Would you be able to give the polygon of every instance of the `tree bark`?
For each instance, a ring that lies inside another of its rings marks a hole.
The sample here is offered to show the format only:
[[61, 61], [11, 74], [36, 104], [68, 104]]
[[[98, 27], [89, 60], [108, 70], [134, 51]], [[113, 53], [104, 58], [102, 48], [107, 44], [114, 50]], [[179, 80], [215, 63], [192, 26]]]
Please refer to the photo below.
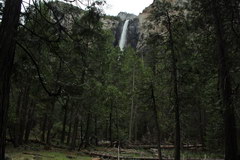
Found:
[[84, 131], [83, 127], [84, 129], [83, 125], [83, 121], [81, 119], [80, 132], [80, 144], [79, 151], [80, 149], [84, 143], [84, 134], [83, 131], [84, 133], [83, 129]]
[[28, 118], [25, 131], [24, 142], [27, 143], [28, 143], [30, 134], [31, 132], [32, 126], [33, 128], [34, 120], [35, 112], [36, 104], [34, 104], [33, 100], [30, 105], [31, 108], [30, 109], [28, 114]]
[[48, 117], [49, 117], [48, 120], [48, 125], [47, 130], [48, 128], [47, 133], [47, 140], [46, 141], [47, 145], [50, 145], [51, 143], [51, 132], [53, 127], [54, 119], [54, 114], [55, 104], [56, 100], [54, 96], [51, 103], [51, 107], [50, 114]]
[[29, 96], [30, 86], [29, 83], [26, 87], [25, 85], [23, 96], [20, 112], [20, 118], [19, 116], [20, 122], [19, 126], [20, 128], [18, 135], [19, 141], [19, 145], [22, 145], [24, 142], [24, 136], [26, 128], [27, 118], [29, 110]]
[[108, 140], [109, 138], [108, 139], [109, 135], [108, 136], [109, 133], [109, 128], [108, 130], [109, 126], [108, 118], [106, 118], [105, 127], [105, 139]]
[[2, 20], [0, 28], [0, 159], [4, 159], [5, 157], [5, 143], [7, 119], [9, 104], [10, 81], [11, 73], [14, 59], [16, 43], [17, 30], [18, 26], [21, 9], [21, 6], [22, 0], [6, 0], [5, 3], [5, 7], [4, 7]]
[[67, 144], [70, 144], [71, 138], [72, 126], [73, 122], [72, 124], [73, 118], [72, 120], [73, 113], [73, 109], [71, 109], [70, 117], [69, 122], [70, 120], [68, 131], [67, 140]]
[[42, 142], [45, 142], [45, 136], [46, 130], [48, 119], [48, 115], [46, 112], [45, 114], [42, 121], [43, 122], [42, 127], [42, 134], [41, 138]]
[[18, 99], [16, 109], [16, 116], [15, 114], [16, 118], [16, 123], [13, 125], [15, 125], [14, 130], [14, 147], [18, 147], [19, 145], [19, 140], [20, 124], [20, 114], [21, 106], [22, 96], [22, 92], [21, 90], [18, 96]]
[[218, 72], [219, 81], [220, 95], [222, 103], [222, 107], [224, 112], [224, 120], [225, 140], [225, 160], [237, 160], [237, 143], [235, 115], [234, 108], [232, 101], [232, 89], [231, 82], [230, 67], [227, 48], [226, 42], [224, 38], [226, 36], [225, 34], [222, 15], [219, 2], [217, 0], [213, 0], [212, 3], [213, 11], [213, 15], [215, 22], [215, 26], [217, 42], [218, 50], [218, 60], [219, 74]]
[[69, 99], [67, 99], [66, 103], [63, 107], [64, 113], [63, 123], [62, 127], [61, 142], [62, 143], [64, 143], [65, 139], [66, 129], [66, 125], [68, 113], [68, 103]]
[[85, 148], [89, 146], [89, 131], [91, 120], [91, 115], [89, 112], [87, 115], [86, 128], [84, 136], [84, 146]]
[[71, 145], [70, 149], [73, 150], [74, 150], [76, 146], [76, 142], [78, 130], [79, 118], [78, 112], [75, 116], [73, 129], [72, 136]]

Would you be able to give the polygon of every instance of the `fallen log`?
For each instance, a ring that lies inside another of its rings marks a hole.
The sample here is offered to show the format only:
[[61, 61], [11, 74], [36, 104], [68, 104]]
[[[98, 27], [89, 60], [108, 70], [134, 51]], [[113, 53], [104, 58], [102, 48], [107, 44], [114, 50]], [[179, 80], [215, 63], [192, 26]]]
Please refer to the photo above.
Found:
[[[94, 152], [89, 152], [85, 151], [84, 153], [89, 155], [93, 157], [99, 157], [103, 159], [109, 159], [107, 160], [112, 159], [127, 160], [160, 160], [156, 157], [129, 157], [119, 156], [119, 157], [114, 155], [104, 154], [102, 154]], [[224, 160], [222, 159], [212, 159], [196, 158], [185, 158], [185, 160]], [[163, 157], [163, 160], [174, 160], [173, 158], [169, 158]]]
[[[139, 148], [144, 149], [157, 148], [157, 146], [155, 145], [129, 145], [125, 148], [134, 149]], [[187, 149], [194, 149], [200, 148], [204, 147], [200, 144], [194, 145], [187, 144], [182, 146], [184, 147], [182, 148]], [[176, 147], [173, 145], [161, 145], [161, 148], [164, 149], [173, 149]]]
[[23, 154], [35, 156], [39, 157], [52, 158], [50, 159], [56, 158], [52, 156], [48, 156], [35, 153], [24, 152]]
[[[94, 152], [84, 152], [84, 153], [89, 155], [93, 157], [99, 157], [105, 159], [118, 159], [118, 158], [122, 160], [158, 160], [158, 158], [150, 157], [129, 157], [119, 156], [119, 157], [114, 155], [104, 154], [102, 154]], [[167, 159], [170, 160], [174, 160], [172, 159]]]

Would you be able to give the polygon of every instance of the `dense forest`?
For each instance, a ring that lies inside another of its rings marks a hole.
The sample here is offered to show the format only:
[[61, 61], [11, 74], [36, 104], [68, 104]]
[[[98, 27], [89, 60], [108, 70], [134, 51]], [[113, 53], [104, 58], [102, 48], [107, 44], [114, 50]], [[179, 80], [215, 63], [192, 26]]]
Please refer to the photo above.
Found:
[[[145, 150], [155, 148], [153, 157], [160, 160], [169, 159], [179, 160], [184, 158], [183, 153], [187, 150], [194, 155], [195, 151], [205, 153], [205, 158], [211, 154], [216, 154], [218, 158], [229, 160], [240, 160], [240, 5], [240, 0], [155, 0], [142, 14], [147, 18], [143, 19], [135, 17], [122, 19], [118, 16], [109, 16], [104, 13], [104, 5], [109, 2], [98, 0], [89, 0], [84, 10], [77, 6], [74, 0], [31, 0], [27, 1], [17, 0], [0, 0], [0, 159], [4, 160], [8, 147], [20, 148], [27, 145], [40, 144], [44, 149], [59, 148], [79, 152], [87, 148], [94, 151], [97, 147], [116, 148], [133, 148], [142, 146]], [[131, 32], [134, 25], [137, 29], [136, 36], [130, 36]], [[172, 150], [171, 155], [165, 155], [167, 146]], [[75, 0], [83, 5], [85, 1]], [[136, 25], [138, 21], [142, 22], [142, 26]], [[118, 24], [115, 28], [111, 24]]]

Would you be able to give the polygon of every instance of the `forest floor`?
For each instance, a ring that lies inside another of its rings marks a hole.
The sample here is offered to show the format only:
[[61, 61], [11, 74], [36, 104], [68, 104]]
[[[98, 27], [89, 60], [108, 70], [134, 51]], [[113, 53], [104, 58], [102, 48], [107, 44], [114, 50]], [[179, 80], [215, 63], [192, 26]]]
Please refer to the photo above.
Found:
[[[115, 157], [117, 157], [118, 153], [118, 149], [116, 148], [98, 147], [92, 147], [86, 150], [81, 150], [80, 152], [74, 151], [68, 151], [67, 149], [63, 149], [53, 148], [46, 150], [43, 145], [30, 144], [32, 145], [27, 145], [17, 148], [10, 146], [7, 147], [6, 154], [13, 160], [67, 160], [71, 159], [78, 160], [91, 160], [98, 157], [97, 155], [105, 155]], [[156, 149], [120, 149], [120, 154], [118, 154], [122, 157], [131, 158], [140, 158], [138, 157], [147, 158], [157, 158], [157, 153]], [[204, 152], [202, 151], [189, 151], [185, 150], [187, 151], [183, 151], [181, 155], [183, 159], [189, 159], [187, 158], [196, 159], [223, 159], [223, 155]], [[162, 153], [165, 159], [171, 159], [173, 156], [174, 151], [169, 149], [167, 149], [162, 151]], [[89, 153], [95, 153], [93, 154], [89, 155], [91, 154]]]
[[33, 144], [30, 145], [16, 148], [15, 148], [11, 146], [8, 146], [6, 150], [6, 155], [12, 159], [10, 160], [67, 160], [71, 159], [78, 160], [92, 160], [92, 157], [83, 153], [84, 152], [71, 151], [64, 149], [52, 148], [47, 150], [42, 146], [31, 145]]

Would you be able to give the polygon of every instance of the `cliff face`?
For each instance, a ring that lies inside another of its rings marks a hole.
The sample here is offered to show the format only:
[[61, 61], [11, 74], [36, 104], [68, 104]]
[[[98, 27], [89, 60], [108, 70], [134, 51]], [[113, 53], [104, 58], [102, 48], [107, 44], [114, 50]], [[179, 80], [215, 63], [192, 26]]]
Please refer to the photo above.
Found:
[[131, 20], [128, 27], [128, 31], [127, 44], [134, 48], [138, 48], [137, 47], [139, 40], [140, 31], [139, 28], [140, 30], [139, 25], [139, 20], [140, 19], [136, 18], [132, 20]]
[[123, 21], [128, 20], [126, 19], [132, 20], [136, 18], [137, 18], [137, 16], [133, 14], [125, 13], [127, 12], [120, 12], [118, 15], [119, 18]]
[[[116, 29], [115, 35], [116, 39], [114, 44], [117, 45], [121, 36], [123, 26], [126, 19], [130, 19], [129, 23], [127, 37], [127, 42], [126, 46], [130, 46], [134, 48], [139, 52], [143, 53], [147, 50], [146, 45], [147, 40], [150, 34], [155, 33], [163, 34], [166, 30], [164, 26], [162, 26], [161, 22], [160, 24], [156, 24], [151, 18], [152, 13], [156, 7], [156, 3], [160, 0], [154, 0], [152, 4], [144, 9], [142, 13], [141, 13], [137, 16], [135, 15], [122, 12], [119, 13], [118, 16], [120, 18], [118, 27]], [[174, 5], [180, 6], [187, 0], [166, 0]]]
[[120, 19], [120, 21], [118, 27], [116, 29], [115, 40], [114, 44], [116, 47], [119, 43], [121, 37], [122, 29], [123, 31], [123, 26], [126, 20], [129, 20], [129, 23], [127, 33], [127, 39], [126, 46], [130, 46], [136, 49], [139, 38], [139, 20], [137, 16], [132, 14], [124, 13], [126, 12], [122, 12], [118, 14], [118, 16]]
[[117, 18], [111, 17], [113, 18], [105, 17], [107, 18], [102, 18], [101, 20], [103, 24], [103, 29], [110, 30], [112, 31], [114, 35], [118, 34], [118, 30], [117, 29], [120, 23], [120, 20]]
[[149, 32], [149, 25], [153, 24], [152, 23], [152, 21], [150, 19], [151, 13], [153, 9], [152, 5], [150, 5], [150, 6], [144, 9], [142, 13], [140, 13], [138, 17], [139, 19], [139, 38], [138, 42], [137, 47], [136, 47], [138, 51], [143, 50], [143, 49], [145, 45], [145, 43], [150, 33]]
[[[156, 6], [159, 0], [154, 0], [152, 4], [144, 9], [142, 13], [141, 13], [134, 19], [135, 21], [136, 22], [131, 25], [133, 26], [129, 26], [128, 41], [128, 46], [129, 44], [139, 52], [143, 54], [147, 51], [146, 43], [149, 36], [149, 35], [154, 33], [163, 34], [166, 32], [166, 28], [161, 24], [163, 23], [156, 24], [152, 18], [151, 17], [154, 10], [157, 9]], [[167, 1], [173, 5], [176, 6], [182, 6], [187, 1], [185, 0], [165, 0]], [[174, 12], [171, 14], [179, 14], [175, 12]]]
[[[112, 43], [116, 46], [118, 46], [121, 36], [124, 24], [126, 20], [129, 20], [129, 23], [127, 32], [127, 36], [126, 47], [130, 46], [138, 51], [140, 50], [142, 51], [144, 47], [147, 38], [152, 31], [154, 32], [159, 29], [159, 27], [151, 28], [153, 29], [149, 30], [149, 25], [155, 26], [157, 25], [153, 25], [153, 23], [149, 18], [150, 15], [154, 5], [154, 3], [148, 7], [140, 14], [138, 16], [124, 12], [120, 12], [117, 17], [111, 16], [106, 16], [101, 19], [101, 20], [103, 24], [103, 29], [109, 30], [113, 31], [112, 32], [115, 36], [115, 41]], [[73, 22], [76, 17], [82, 16], [84, 11], [72, 5], [62, 2], [55, 2], [49, 4], [55, 9], [56, 13], [58, 13], [60, 17], [63, 16], [62, 22], [61, 22], [63, 26], [70, 30], [72, 26]], [[71, 13], [73, 12], [74, 14]]]
[[[116, 47], [119, 43], [119, 42], [121, 35], [123, 26], [125, 21], [128, 19], [129, 21], [126, 46], [130, 46], [137, 50], [137, 51], [141, 51], [144, 50], [145, 43], [147, 38], [151, 32], [161, 31], [160, 30], [158, 26], [157, 28], [149, 18], [153, 9], [154, 5], [154, 2], [153, 4], [146, 8], [145, 8], [143, 12], [137, 16], [132, 14], [124, 13], [126, 12], [121, 12], [118, 14], [119, 20], [118, 26], [116, 27], [115, 36], [115, 40], [114, 44]], [[150, 29], [149, 28], [150, 25], [155, 27], [154, 27]]]

